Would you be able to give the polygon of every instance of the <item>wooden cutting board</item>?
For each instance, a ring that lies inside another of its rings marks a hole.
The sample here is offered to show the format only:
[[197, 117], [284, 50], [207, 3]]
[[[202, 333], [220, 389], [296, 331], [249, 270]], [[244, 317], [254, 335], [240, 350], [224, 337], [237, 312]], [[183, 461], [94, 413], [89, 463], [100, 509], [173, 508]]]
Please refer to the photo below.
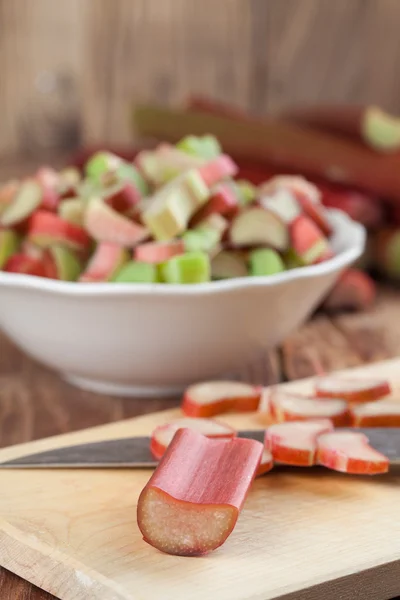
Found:
[[[136, 522], [136, 504], [138, 496], [150, 475], [149, 471], [119, 470], [0, 471], [0, 564], [63, 600], [270, 600], [330, 600], [362, 598], [366, 600], [384, 600], [400, 594], [400, 474], [398, 470], [378, 478], [354, 477], [316, 469], [282, 469], [256, 480], [235, 530], [224, 546], [209, 556], [200, 558], [185, 558], [163, 555], [142, 541]], [[75, 443], [150, 433], [154, 426], [179, 415], [179, 410], [171, 410], [96, 428], [0, 450], [0, 461], [27, 453]], [[390, 379], [394, 386], [394, 401], [400, 397], [400, 359], [354, 370], [354, 376], [382, 376]], [[224, 421], [241, 428], [261, 427], [255, 415], [224, 415]], [[311, 379], [286, 385], [302, 392], [311, 388]]]

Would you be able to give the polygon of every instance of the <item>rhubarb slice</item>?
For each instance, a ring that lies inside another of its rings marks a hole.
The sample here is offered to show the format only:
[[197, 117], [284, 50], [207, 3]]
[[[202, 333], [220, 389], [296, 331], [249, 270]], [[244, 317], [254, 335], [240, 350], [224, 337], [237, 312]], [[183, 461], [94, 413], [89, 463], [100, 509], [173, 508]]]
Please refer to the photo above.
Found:
[[155, 283], [159, 281], [157, 268], [154, 264], [136, 261], [130, 261], [119, 270], [113, 278], [113, 281], [117, 283]]
[[285, 266], [283, 261], [279, 254], [275, 250], [269, 249], [257, 249], [250, 252], [249, 256], [250, 274], [253, 276], [268, 276], [280, 273], [285, 271]]
[[268, 195], [263, 194], [258, 201], [261, 206], [277, 215], [284, 223], [289, 224], [293, 222], [302, 212], [301, 206], [291, 191], [283, 188], [279, 188], [275, 192]]
[[244, 277], [248, 275], [247, 260], [243, 252], [237, 251], [221, 251], [212, 259], [211, 266], [211, 270], [212, 278], [217, 280], [220, 279], [228, 279], [238, 277]]
[[214, 550], [224, 543], [234, 528], [256, 472], [263, 449], [259, 442], [246, 439], [220, 440], [208, 439], [195, 431], [184, 429], [178, 431], [163, 458], [139, 497], [137, 512], [138, 525], [145, 541], [165, 553], [186, 556], [199, 556]]
[[55, 268], [54, 273], [49, 269], [49, 265], [41, 259], [35, 258], [23, 253], [17, 253], [9, 258], [4, 267], [5, 272], [20, 274], [31, 275], [48, 278], [48, 277], [55, 278]]
[[337, 471], [355, 474], [373, 475], [387, 472], [389, 467], [389, 459], [374, 449], [369, 445], [367, 436], [357, 432], [338, 431], [323, 434], [318, 437], [317, 444], [317, 458], [318, 464]]
[[300, 199], [301, 197], [305, 197], [311, 202], [315, 204], [319, 203], [321, 199], [321, 194], [318, 188], [312, 183], [303, 177], [302, 176], [286, 175], [277, 175], [259, 186], [259, 193], [261, 196], [265, 194], [268, 195], [272, 195], [281, 190], [285, 190], [291, 192], [295, 198]]
[[377, 379], [352, 379], [339, 376], [327, 376], [317, 378], [315, 385], [316, 397], [333, 398], [341, 398], [349, 402], [354, 403], [368, 402], [377, 400], [391, 393], [391, 387], [388, 381]]
[[162, 265], [160, 270], [163, 281], [172, 284], [192, 284], [210, 281], [210, 258], [205, 252], [188, 252], [172, 258]]
[[88, 178], [97, 183], [101, 183], [106, 173], [116, 173], [117, 169], [122, 163], [122, 159], [116, 155], [108, 152], [101, 151], [94, 154], [87, 162], [85, 166], [85, 171]]
[[189, 154], [205, 159], [211, 159], [220, 155], [222, 151], [221, 147], [216, 137], [211, 135], [198, 136], [188, 135], [177, 143], [177, 148]]
[[151, 452], [156, 459], [160, 459], [163, 455], [179, 429], [186, 428], [196, 431], [207, 437], [212, 438], [230, 439], [236, 436], [236, 431], [229, 426], [216, 420], [205, 418], [181, 418], [164, 425], [160, 425], [152, 432], [150, 446]]
[[52, 212], [56, 212], [60, 199], [59, 189], [60, 181], [59, 174], [51, 167], [44, 166], [37, 170], [35, 177], [36, 182], [41, 186], [41, 208]]
[[35, 180], [28, 180], [21, 184], [13, 198], [12, 202], [1, 215], [0, 224], [5, 227], [10, 227], [22, 222], [34, 212], [40, 205], [42, 201], [42, 191], [40, 186]]
[[343, 426], [348, 425], [350, 420], [347, 402], [341, 399], [314, 399], [277, 389], [272, 389], [270, 394], [271, 410], [275, 418], [278, 422], [291, 421], [297, 421], [313, 419], [330, 419], [335, 426]]
[[126, 247], [133, 247], [150, 236], [146, 228], [126, 218], [118, 213], [108, 206], [99, 198], [93, 198], [89, 200], [85, 215], [85, 225], [88, 232], [96, 241], [112, 243], [118, 245]]
[[279, 251], [283, 251], [287, 249], [289, 244], [289, 235], [288, 230], [284, 222], [272, 212], [261, 208], [254, 207], [243, 211], [233, 219], [230, 232], [230, 239], [233, 245], [240, 247], [263, 246], [267, 246]]
[[61, 218], [68, 222], [72, 223], [81, 227], [84, 225], [84, 218], [85, 206], [83, 201], [79, 198], [68, 198], [61, 201], [58, 209], [58, 213]]
[[376, 286], [374, 281], [365, 273], [356, 269], [348, 269], [343, 273], [322, 304], [323, 309], [327, 311], [332, 312], [347, 310], [365, 310], [371, 307], [374, 303], [376, 296]]
[[306, 467], [315, 465], [317, 460], [317, 439], [321, 434], [332, 430], [333, 426], [330, 420], [326, 419], [320, 420], [295, 422], [275, 424], [267, 428], [265, 436], [265, 447], [271, 451], [274, 461], [295, 466], [302, 466]]
[[161, 143], [154, 151], [146, 150], [141, 151], [135, 158], [135, 162], [147, 181], [151, 182], [154, 186], [159, 187], [171, 181], [186, 171], [200, 166], [204, 163], [204, 159], [186, 153], [171, 145], [166, 143]]
[[130, 213], [138, 204], [141, 198], [141, 194], [133, 184], [129, 182], [120, 182], [104, 189], [102, 193], [103, 200], [114, 210], [120, 213]]
[[237, 174], [238, 168], [230, 156], [223, 154], [205, 163], [197, 169], [200, 175], [208, 187], [212, 187], [219, 182], [225, 179], [233, 177]]
[[77, 195], [80, 183], [81, 183], [81, 175], [79, 170], [75, 167], [68, 167], [63, 169], [57, 174], [58, 178], [57, 192], [60, 198], [66, 198]]
[[173, 240], [166, 242], [150, 242], [143, 244], [137, 246], [134, 251], [134, 258], [138, 261], [155, 264], [159, 264], [164, 262], [175, 256], [183, 254], [185, 250], [185, 246], [183, 240]]
[[93, 283], [111, 281], [121, 268], [129, 259], [128, 252], [122, 247], [118, 245], [106, 242], [98, 244], [98, 245], [85, 270], [78, 281]]
[[271, 471], [274, 465], [273, 458], [271, 453], [268, 449], [264, 449], [256, 472], [256, 477], [263, 475], [268, 472]]
[[352, 423], [353, 427], [400, 427], [400, 402], [382, 400], [376, 402], [366, 403], [351, 407]]
[[39, 210], [32, 215], [29, 224], [28, 237], [28, 241], [41, 247], [46, 248], [55, 244], [67, 246], [74, 250], [82, 251], [86, 251], [90, 248], [91, 242], [90, 238], [83, 228], [66, 221], [55, 214], [47, 211]]
[[0, 268], [1, 270], [8, 260], [18, 249], [20, 242], [19, 236], [12, 230], [0, 230]]
[[319, 261], [326, 253], [330, 249], [329, 244], [322, 232], [313, 221], [304, 215], [301, 215], [291, 224], [290, 229], [291, 238], [293, 250], [298, 256], [304, 265], [310, 265]]
[[211, 214], [197, 225], [194, 229], [189, 229], [181, 235], [187, 252], [196, 252], [198, 251], [209, 252], [219, 245], [225, 232], [228, 227], [228, 222], [220, 214], [214, 213], [216, 214]]
[[239, 204], [239, 200], [240, 194], [234, 182], [225, 182], [219, 184], [212, 189], [210, 198], [207, 203], [193, 218], [190, 225], [196, 225], [209, 216], [215, 213], [222, 215], [232, 216], [237, 211]]
[[185, 392], [181, 408], [185, 415], [192, 417], [210, 417], [225, 412], [230, 411], [245, 412], [257, 410], [260, 399], [261, 390], [251, 385], [239, 382], [229, 381], [213, 381], [192, 385]]
[[56, 278], [63, 281], [76, 281], [78, 278], [82, 270], [82, 266], [80, 261], [74, 253], [74, 252], [62, 246], [52, 246], [49, 250], [52, 259], [56, 269]]

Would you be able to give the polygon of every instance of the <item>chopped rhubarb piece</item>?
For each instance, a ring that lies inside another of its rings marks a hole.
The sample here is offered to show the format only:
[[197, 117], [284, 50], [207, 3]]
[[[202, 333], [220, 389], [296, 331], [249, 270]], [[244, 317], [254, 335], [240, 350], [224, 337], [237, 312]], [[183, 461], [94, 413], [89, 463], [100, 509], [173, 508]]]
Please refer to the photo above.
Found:
[[179, 429], [186, 428], [197, 431], [207, 437], [214, 438], [230, 439], [236, 436], [236, 431], [227, 425], [216, 420], [204, 418], [181, 418], [164, 425], [158, 426], [153, 432], [151, 438], [150, 449], [153, 455], [156, 459], [160, 459], [163, 455], [173, 439], [175, 434]]
[[171, 239], [184, 232], [190, 220], [202, 205], [203, 206], [209, 197], [209, 191], [203, 180], [195, 169], [191, 169], [156, 192], [144, 211], [142, 217], [144, 223], [149, 229], [154, 237], [159, 241], [166, 241]]
[[30, 216], [40, 205], [42, 201], [42, 192], [38, 183], [33, 180], [27, 180], [21, 184], [14, 196], [12, 202], [1, 215], [0, 220], [0, 224], [5, 227], [15, 226], [17, 224], [22, 222]]
[[135, 162], [147, 180], [157, 187], [167, 183], [186, 171], [200, 166], [204, 163], [204, 159], [189, 154], [167, 143], [162, 143], [154, 151], [146, 150], [141, 151], [136, 157]]
[[221, 251], [212, 259], [211, 266], [211, 270], [212, 278], [217, 280], [220, 279], [226, 279], [238, 277], [244, 277], [248, 275], [247, 260], [243, 252], [237, 251]]
[[49, 251], [52, 260], [53, 260], [56, 272], [56, 278], [65, 281], [76, 281], [81, 273], [82, 269], [80, 261], [74, 252], [62, 246], [52, 246]]
[[366, 403], [351, 407], [352, 423], [354, 427], [400, 427], [400, 402], [382, 400], [376, 402]]
[[193, 218], [191, 222], [192, 225], [196, 225], [209, 216], [216, 213], [222, 215], [232, 216], [237, 211], [239, 204], [239, 193], [233, 182], [224, 182], [219, 184], [212, 189], [210, 198], [207, 203]]
[[80, 277], [79, 281], [84, 282], [102, 282], [111, 281], [119, 270], [129, 259], [127, 251], [119, 245], [106, 242], [99, 243], [85, 270]]
[[31, 257], [25, 254], [19, 253], [20, 254], [15, 254], [9, 258], [4, 267], [4, 271], [10, 273], [33, 275], [40, 277], [48, 277], [48, 271], [45, 265], [42, 260]]
[[184, 243], [186, 251], [191, 252], [202, 251], [209, 252], [219, 245], [228, 226], [228, 222], [220, 214], [214, 213], [216, 214], [211, 214], [197, 225], [194, 229], [190, 229], [182, 234], [182, 239]]
[[388, 381], [376, 379], [354, 379], [338, 376], [327, 376], [317, 378], [315, 385], [316, 397], [333, 398], [341, 398], [352, 403], [359, 403], [377, 400], [391, 393], [391, 387]]
[[322, 232], [326, 236], [330, 236], [333, 230], [326, 213], [326, 210], [323, 205], [312, 201], [305, 195], [301, 194], [297, 194], [297, 198], [300, 205], [304, 212], [317, 226]]
[[121, 158], [118, 156], [109, 152], [100, 151], [91, 156], [85, 166], [85, 171], [88, 178], [98, 183], [102, 182], [104, 175], [111, 173], [115, 174], [117, 170], [123, 162]]
[[316, 464], [317, 456], [317, 440], [318, 436], [333, 429], [331, 421], [327, 419], [319, 420], [295, 422], [274, 424], [267, 428], [265, 436], [265, 447], [271, 451], [274, 461], [295, 466], [312, 466]]
[[278, 175], [263, 183], [259, 188], [259, 195], [268, 195], [273, 194], [279, 190], [286, 190], [292, 192], [295, 198], [300, 199], [301, 197], [306, 198], [311, 202], [315, 204], [319, 203], [321, 199], [321, 194], [317, 186], [301, 176], [287, 175]]
[[172, 284], [193, 284], [206, 282], [210, 280], [210, 257], [204, 252], [187, 252], [184, 254], [173, 257], [161, 266], [161, 276], [164, 282]]
[[280, 273], [285, 271], [285, 266], [283, 261], [279, 254], [275, 250], [269, 249], [256, 249], [249, 253], [250, 274], [253, 276], [268, 276]]
[[138, 525], [145, 541], [165, 553], [186, 556], [199, 556], [214, 550], [223, 544], [234, 528], [259, 464], [263, 448], [259, 442], [246, 439], [220, 440], [208, 439], [199, 433], [188, 429], [184, 429], [177, 432], [162, 460], [139, 497], [137, 512]]
[[130, 261], [119, 270], [113, 278], [113, 282], [120, 283], [155, 283], [159, 282], [159, 276], [156, 265], [146, 262], [134, 261]]
[[42, 167], [36, 172], [35, 179], [41, 187], [41, 193], [42, 197], [41, 204], [42, 209], [54, 212], [57, 210], [60, 198], [59, 189], [60, 181], [59, 174], [52, 167]]
[[58, 183], [57, 190], [60, 198], [66, 198], [77, 195], [79, 186], [81, 182], [81, 175], [79, 170], [75, 167], [68, 167], [61, 170], [58, 174]]
[[246, 206], [252, 203], [256, 199], [257, 195], [257, 190], [256, 186], [251, 183], [251, 182], [244, 179], [234, 181], [238, 190], [239, 196], [239, 202], [240, 206]]
[[256, 207], [254, 207], [242, 211], [239, 215], [235, 217], [232, 223], [230, 233], [230, 239], [233, 245], [240, 247], [265, 246], [273, 248], [279, 251], [283, 251], [287, 249], [289, 244], [289, 235], [288, 230], [284, 222], [271, 211]]
[[345, 400], [332, 398], [328, 399], [316, 399], [307, 397], [277, 389], [272, 389], [270, 396], [271, 408], [273, 415], [278, 422], [293, 421], [300, 421], [312, 419], [330, 419], [335, 426], [343, 426], [348, 425], [350, 420], [348, 406]]
[[56, 244], [64, 245], [73, 249], [85, 251], [89, 249], [91, 244], [91, 240], [85, 230], [80, 227], [62, 219], [57, 215], [50, 212], [39, 210], [34, 213], [31, 218], [29, 224], [28, 241], [44, 248]]
[[267, 195], [263, 194], [258, 201], [261, 206], [277, 215], [284, 223], [289, 224], [293, 222], [298, 216], [302, 214], [302, 210], [300, 205], [293, 193], [289, 190], [284, 188], [279, 188], [275, 191]]
[[14, 180], [10, 180], [4, 184], [0, 187], [0, 217], [4, 211], [9, 207], [13, 200], [18, 190], [20, 185], [18, 181]]
[[251, 385], [239, 382], [229, 381], [213, 381], [192, 385], [185, 392], [181, 408], [186, 415], [192, 417], [210, 417], [224, 412], [231, 411], [244, 412], [257, 410], [260, 399], [261, 390]]
[[20, 243], [20, 239], [18, 235], [12, 230], [0, 230], [0, 270], [5, 265], [10, 257], [16, 252], [18, 248]]
[[103, 198], [107, 205], [117, 212], [122, 213], [128, 213], [137, 206], [141, 198], [141, 195], [137, 188], [130, 182], [121, 182], [116, 184], [115, 184], [109, 188], [105, 188], [103, 194]]
[[376, 286], [371, 277], [362, 271], [355, 269], [348, 269], [340, 277], [323, 302], [322, 307], [326, 310], [332, 312], [346, 310], [365, 310], [371, 307], [374, 303], [376, 296]]
[[304, 215], [300, 215], [290, 226], [290, 231], [293, 249], [304, 265], [309, 265], [316, 263], [329, 249], [329, 244], [322, 232], [313, 221]]
[[258, 477], [272, 470], [273, 466], [274, 466], [273, 459], [271, 452], [267, 449], [264, 449], [256, 472], [256, 477]]
[[62, 200], [59, 205], [58, 209], [58, 213], [61, 218], [69, 222], [82, 227], [84, 223], [84, 219], [85, 205], [82, 199], [78, 198], [68, 198]]
[[369, 445], [367, 436], [361, 433], [346, 431], [336, 431], [319, 435], [317, 442], [317, 458], [318, 464], [337, 471], [355, 474], [373, 475], [387, 472], [389, 467], [389, 460], [385, 456], [374, 449]]
[[261, 388], [261, 395], [258, 407], [258, 411], [257, 416], [259, 421], [264, 424], [269, 424], [274, 417], [272, 411], [271, 396], [269, 388]]
[[90, 235], [96, 240], [100, 242], [107, 242], [126, 247], [133, 247], [150, 236], [146, 228], [124, 217], [105, 204], [100, 198], [93, 197], [90, 200], [85, 213], [85, 226]]
[[198, 172], [208, 187], [212, 187], [218, 182], [236, 175], [238, 171], [238, 167], [228, 155], [223, 154], [198, 167]]
[[150, 242], [143, 244], [137, 246], [134, 251], [134, 258], [138, 261], [157, 264], [162, 263], [177, 255], [183, 254], [185, 250], [185, 246], [183, 240], [173, 240], [166, 242]]
[[211, 135], [197, 136], [188, 135], [177, 143], [177, 148], [189, 154], [205, 159], [211, 159], [216, 157], [221, 154], [222, 150], [220, 145], [216, 137]]

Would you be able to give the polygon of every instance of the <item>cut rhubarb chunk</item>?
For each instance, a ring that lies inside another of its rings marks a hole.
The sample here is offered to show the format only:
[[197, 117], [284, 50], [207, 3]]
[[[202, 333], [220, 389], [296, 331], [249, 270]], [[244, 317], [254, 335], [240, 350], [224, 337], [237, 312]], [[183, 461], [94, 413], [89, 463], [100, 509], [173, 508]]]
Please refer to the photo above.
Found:
[[21, 184], [13, 198], [12, 202], [1, 215], [0, 224], [6, 227], [13, 226], [25, 220], [39, 207], [42, 202], [42, 191], [40, 186], [35, 180], [27, 180]]
[[41, 247], [45, 248], [55, 244], [64, 245], [78, 251], [85, 251], [89, 249], [91, 244], [91, 240], [84, 229], [61, 218], [57, 215], [47, 211], [38, 210], [31, 217], [29, 224], [28, 241]]
[[56, 269], [56, 278], [65, 281], [76, 281], [81, 273], [82, 269], [81, 263], [77, 256], [69, 249], [62, 246], [52, 246], [49, 250], [52, 259]]
[[232, 216], [237, 211], [239, 204], [239, 191], [233, 182], [225, 182], [220, 184], [219, 184], [212, 189], [210, 198], [207, 203], [193, 218], [191, 222], [192, 225], [196, 225], [209, 216], [216, 213], [222, 215]]
[[272, 470], [273, 466], [274, 466], [273, 459], [271, 452], [267, 449], [264, 449], [263, 453], [262, 454], [260, 462], [257, 468], [256, 474], [256, 478]]
[[344, 426], [349, 424], [350, 419], [347, 402], [341, 399], [314, 399], [277, 389], [272, 389], [270, 396], [271, 408], [273, 415], [278, 422], [307, 420], [312, 419], [330, 419], [335, 426]]
[[293, 250], [295, 251], [304, 265], [310, 265], [316, 263], [329, 249], [329, 244], [322, 232], [313, 221], [303, 214], [291, 224], [290, 229]]
[[265, 447], [271, 451], [274, 461], [295, 466], [312, 466], [316, 464], [317, 456], [317, 440], [318, 436], [333, 429], [332, 423], [327, 418], [322, 420], [306, 421], [275, 424], [271, 426], [266, 430], [265, 439]]
[[366, 403], [351, 407], [352, 423], [354, 427], [400, 427], [400, 402], [382, 400], [376, 402]]
[[239, 215], [235, 217], [232, 223], [230, 233], [230, 239], [233, 245], [240, 247], [263, 246], [270, 247], [279, 251], [283, 251], [287, 249], [289, 245], [289, 234], [288, 229], [283, 221], [272, 212], [261, 208], [254, 207], [243, 211]]
[[221, 251], [212, 259], [211, 266], [211, 270], [212, 278], [217, 280], [220, 279], [228, 279], [238, 277], [244, 277], [248, 275], [247, 261], [244, 253], [239, 251]]
[[365, 110], [362, 121], [361, 130], [363, 138], [371, 147], [380, 152], [397, 152], [400, 148], [400, 119], [389, 114], [378, 107], [370, 106]]
[[168, 242], [151, 242], [137, 246], [134, 251], [135, 259], [138, 261], [156, 264], [162, 263], [175, 256], [183, 254], [185, 250], [185, 246], [183, 240], [173, 240]]
[[157, 268], [154, 264], [136, 261], [130, 261], [119, 270], [113, 278], [113, 281], [117, 283], [155, 283], [159, 281]]
[[98, 245], [85, 270], [82, 274], [79, 280], [82, 282], [102, 282], [111, 281], [121, 268], [129, 259], [128, 252], [120, 246], [111, 243], [103, 242]]
[[122, 159], [116, 155], [108, 152], [101, 151], [94, 154], [88, 161], [85, 166], [85, 170], [87, 177], [97, 183], [101, 183], [105, 174], [110, 173], [115, 173], [120, 165], [122, 164]]
[[283, 261], [279, 254], [275, 250], [269, 249], [257, 249], [250, 252], [249, 256], [250, 274], [253, 276], [268, 276], [280, 273], [285, 271], [285, 266]]
[[18, 249], [20, 243], [20, 239], [18, 235], [14, 231], [10, 230], [0, 230], [0, 268], [1, 270], [8, 260]]
[[83, 200], [79, 198], [68, 198], [61, 201], [58, 209], [58, 213], [61, 218], [69, 222], [82, 227], [84, 223], [84, 218], [85, 206]]
[[210, 438], [216, 438], [229, 439], [236, 436], [236, 431], [228, 425], [212, 419], [200, 418], [181, 418], [164, 425], [158, 426], [153, 432], [151, 438], [150, 449], [156, 460], [161, 458], [172, 441], [176, 433], [179, 429], [186, 428], [196, 431]]
[[293, 192], [296, 198], [303, 197], [307, 197], [312, 203], [319, 203], [321, 199], [321, 193], [317, 187], [302, 176], [286, 175], [277, 175], [266, 182], [259, 187], [259, 195], [267, 194], [265, 195], [274, 194], [277, 190], [288, 190]]
[[88, 232], [96, 241], [112, 243], [120, 246], [129, 247], [133, 247], [150, 236], [146, 228], [124, 217], [105, 204], [100, 198], [91, 198], [88, 204], [85, 215], [85, 225]]
[[278, 188], [275, 192], [268, 195], [263, 195], [259, 198], [258, 202], [261, 206], [277, 215], [284, 223], [289, 224], [293, 222], [298, 216], [302, 214], [302, 210], [300, 205], [295, 196], [291, 191], [284, 188]]
[[191, 169], [159, 190], [152, 198], [142, 216], [143, 221], [149, 229], [156, 240], [163, 241], [169, 240], [184, 232], [190, 220], [202, 205], [203, 206], [209, 197], [209, 190], [196, 170]]
[[135, 161], [137, 165], [147, 180], [157, 187], [164, 185], [186, 171], [200, 166], [204, 163], [204, 159], [186, 153], [171, 145], [166, 143], [161, 143], [154, 151], [144, 150], [137, 155]]
[[251, 385], [239, 382], [229, 381], [213, 381], [197, 384], [189, 387], [185, 392], [181, 408], [186, 415], [192, 417], [208, 417], [229, 411], [245, 412], [257, 410], [261, 394], [261, 390]]
[[297, 194], [297, 198], [300, 205], [304, 212], [317, 226], [322, 232], [326, 236], [330, 236], [332, 233], [332, 227], [328, 219], [328, 216], [326, 210], [322, 204], [314, 202], [307, 196], [302, 194]]
[[65, 198], [77, 195], [80, 183], [81, 183], [81, 175], [79, 170], [75, 167], [68, 167], [61, 170], [58, 174], [58, 183], [57, 190], [60, 198]]
[[30, 275], [41, 277], [49, 277], [53, 276], [49, 272], [46, 264], [40, 259], [35, 258], [22, 253], [18, 253], [9, 258], [4, 267], [4, 271], [11, 273]]
[[60, 181], [59, 174], [52, 167], [42, 167], [36, 172], [35, 179], [41, 188], [41, 208], [52, 212], [56, 212], [60, 199], [60, 195], [59, 191]]
[[187, 230], [182, 236], [186, 251], [191, 252], [202, 251], [209, 252], [219, 245], [228, 226], [228, 222], [220, 214], [214, 213], [216, 214], [211, 214], [197, 225], [194, 229]]
[[218, 182], [228, 178], [233, 177], [237, 174], [238, 168], [234, 161], [227, 155], [223, 154], [198, 167], [198, 171], [205, 183], [208, 187], [212, 187]]
[[376, 286], [371, 277], [362, 271], [355, 269], [347, 269], [341, 276], [324, 301], [322, 306], [325, 310], [333, 312], [347, 310], [365, 310], [371, 307], [374, 303], [376, 296]]
[[188, 252], [182, 255], [174, 257], [161, 266], [161, 275], [164, 282], [172, 284], [193, 284], [206, 282], [210, 280], [210, 260], [208, 255], [203, 252]]
[[189, 154], [205, 159], [211, 159], [220, 155], [222, 151], [221, 147], [216, 137], [211, 135], [198, 136], [188, 135], [177, 143], [177, 148]]
[[177, 432], [162, 460], [139, 497], [137, 512], [138, 525], [145, 541], [165, 553], [186, 556], [199, 556], [214, 550], [224, 543], [234, 528], [256, 472], [263, 449], [259, 442], [246, 439], [220, 440], [208, 439], [196, 431], [184, 429]]
[[368, 402], [377, 400], [391, 393], [391, 387], [388, 381], [376, 379], [352, 379], [339, 376], [327, 376], [316, 379], [315, 390], [317, 397], [334, 398], [341, 398], [351, 403]]
[[317, 458], [318, 464], [337, 471], [355, 474], [373, 475], [387, 472], [389, 467], [389, 459], [374, 449], [369, 445], [367, 436], [357, 432], [338, 431], [323, 434], [318, 437], [317, 444]]
[[14, 180], [11, 180], [4, 184], [0, 188], [0, 217], [4, 211], [9, 207], [13, 200], [18, 190], [20, 185], [18, 181]]
[[105, 202], [114, 210], [120, 213], [128, 213], [137, 206], [141, 198], [141, 194], [133, 184], [129, 182], [120, 182], [103, 190], [102, 195]]

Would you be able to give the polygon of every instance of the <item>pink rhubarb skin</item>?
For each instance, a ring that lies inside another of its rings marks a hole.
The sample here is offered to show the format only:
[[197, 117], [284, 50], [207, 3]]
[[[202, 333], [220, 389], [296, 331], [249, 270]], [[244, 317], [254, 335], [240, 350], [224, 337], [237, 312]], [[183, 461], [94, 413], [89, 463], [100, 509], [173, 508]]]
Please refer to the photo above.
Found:
[[234, 528], [252, 482], [255, 476], [264, 447], [260, 442], [244, 439], [221, 440], [209, 439], [195, 431], [187, 429], [179, 429], [154, 473], [140, 495], [137, 508], [137, 521], [144, 540], [152, 546], [165, 553], [183, 556], [201, 556], [214, 550], [224, 543]]
[[333, 431], [319, 436], [317, 442], [317, 460], [318, 464], [337, 471], [353, 474], [373, 475], [385, 473], [389, 470], [389, 462], [388, 458], [370, 446], [367, 436], [359, 432], [345, 431]]

